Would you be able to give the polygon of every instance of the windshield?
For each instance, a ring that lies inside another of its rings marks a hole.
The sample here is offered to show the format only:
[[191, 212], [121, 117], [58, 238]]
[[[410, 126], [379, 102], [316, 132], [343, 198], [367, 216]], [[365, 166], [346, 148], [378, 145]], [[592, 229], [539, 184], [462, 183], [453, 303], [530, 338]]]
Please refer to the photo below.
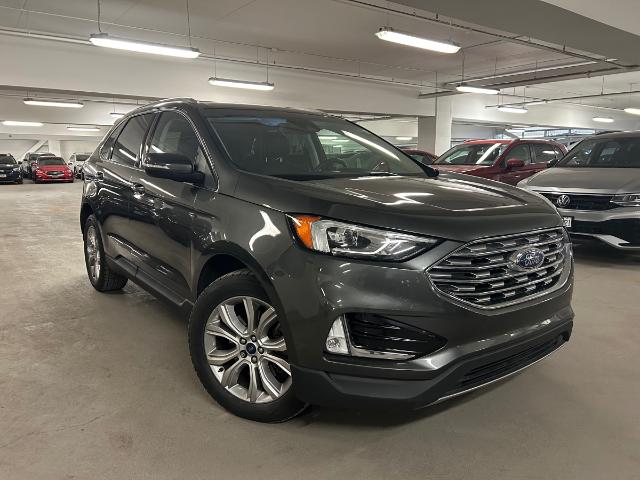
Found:
[[344, 120], [319, 115], [290, 112], [259, 110], [229, 110], [211, 109], [206, 112], [208, 121], [221, 140], [232, 162], [242, 170], [265, 175], [301, 180], [316, 178], [353, 177], [372, 175], [425, 175], [424, 170], [414, 161], [401, 151], [360, 127]]
[[13, 156], [9, 155], [4, 155], [0, 154], [0, 164], [16, 164], [16, 162]]
[[89, 157], [91, 155], [85, 154], [78, 154], [77, 156], [76, 154], [75, 161], [78, 162], [82, 162], [86, 161]]
[[558, 167], [579, 168], [640, 168], [640, 138], [630, 138], [600, 139], [594, 138], [585, 140], [576, 145], [557, 165]]
[[63, 159], [59, 157], [40, 157], [38, 161], [38, 165], [41, 166], [64, 165], [66, 165]]
[[488, 166], [493, 164], [506, 148], [508, 144], [498, 143], [483, 143], [481, 144], [463, 144], [455, 146], [441, 156], [436, 160], [435, 164], [440, 165], [483, 165]]

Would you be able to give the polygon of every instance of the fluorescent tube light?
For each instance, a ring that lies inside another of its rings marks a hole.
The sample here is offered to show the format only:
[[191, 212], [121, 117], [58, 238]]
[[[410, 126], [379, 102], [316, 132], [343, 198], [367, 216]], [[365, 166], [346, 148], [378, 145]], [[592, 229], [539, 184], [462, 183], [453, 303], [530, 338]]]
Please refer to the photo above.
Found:
[[6, 120], [2, 122], [3, 125], [8, 126], [33, 127], [42, 127], [43, 123], [39, 122], [23, 121], [21, 121]]
[[527, 113], [528, 111], [525, 107], [511, 106], [502, 105], [497, 107], [498, 110], [503, 112], [510, 113], [521, 113], [519, 114]]
[[208, 81], [211, 85], [218, 86], [222, 86], [226, 87], [248, 89], [264, 91], [270, 91], [274, 89], [274, 84], [266, 82], [256, 82], [219, 78], [215, 77], [211, 77]]
[[635, 115], [640, 115], [640, 108], [626, 108], [623, 110], [627, 113]]
[[375, 34], [379, 39], [395, 43], [442, 53], [446, 53], [450, 54], [457, 53], [461, 47], [451, 42], [446, 42], [433, 40], [405, 33], [395, 31], [390, 27], [381, 27], [377, 33]]
[[321, 135], [317, 137], [321, 140], [335, 140], [339, 137], [333, 136], [329, 136]]
[[541, 100], [537, 101], [533, 101], [525, 103], [526, 106], [533, 106], [546, 104], [548, 102], [545, 100]]
[[81, 108], [85, 105], [81, 102], [67, 101], [58, 101], [37, 99], [29, 98], [24, 98], [24, 104], [34, 106], [46, 106], [50, 107], [71, 108]]
[[472, 93], [487, 94], [494, 95], [499, 93], [499, 90], [491, 89], [489, 88], [475, 87], [467, 85], [459, 85], [455, 88], [458, 92], [467, 93]]
[[399, 136], [394, 138], [398, 141], [410, 141], [414, 138], [413, 137], [407, 136]]
[[613, 123], [614, 121], [614, 119], [610, 117], [593, 117], [592, 120], [596, 122], [605, 123]]
[[100, 131], [100, 128], [92, 126], [68, 126], [67, 129], [71, 131], [75, 131], [92, 132]]
[[92, 34], [89, 39], [91, 43], [97, 46], [116, 49], [136, 52], [178, 57], [191, 59], [196, 58], [200, 55], [200, 51], [196, 48], [188, 47], [174, 46], [155, 43], [111, 37], [106, 33], [101, 33], [97, 34]]
[[125, 114], [126, 113], [115, 112], [111, 112], [109, 115], [114, 118], [117, 119], [122, 118]]

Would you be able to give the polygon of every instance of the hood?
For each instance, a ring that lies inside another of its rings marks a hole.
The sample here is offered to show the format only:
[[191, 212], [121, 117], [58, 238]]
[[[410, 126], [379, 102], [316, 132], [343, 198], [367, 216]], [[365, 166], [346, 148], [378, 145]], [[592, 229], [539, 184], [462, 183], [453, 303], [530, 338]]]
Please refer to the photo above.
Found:
[[338, 178], [303, 181], [294, 181], [248, 174], [240, 177], [234, 196], [287, 213], [306, 213], [361, 224], [464, 241], [485, 236], [517, 233], [538, 228], [556, 227], [562, 223], [555, 209], [539, 196], [511, 186], [475, 177], [445, 173], [436, 178], [399, 176], [389, 177]]
[[640, 192], [640, 168], [571, 168], [553, 167], [537, 174], [522, 182], [520, 186], [539, 191], [586, 193], [601, 193], [605, 194], [628, 193], [635, 193]]
[[67, 165], [47, 165], [43, 166], [40, 166], [37, 168], [45, 172], [54, 171], [58, 171], [62, 172], [66, 171], [70, 171], [70, 170]]
[[441, 171], [446, 172], [450, 172], [464, 174], [468, 174], [468, 173], [482, 170], [488, 167], [488, 165], [444, 165], [434, 164], [433, 167]]

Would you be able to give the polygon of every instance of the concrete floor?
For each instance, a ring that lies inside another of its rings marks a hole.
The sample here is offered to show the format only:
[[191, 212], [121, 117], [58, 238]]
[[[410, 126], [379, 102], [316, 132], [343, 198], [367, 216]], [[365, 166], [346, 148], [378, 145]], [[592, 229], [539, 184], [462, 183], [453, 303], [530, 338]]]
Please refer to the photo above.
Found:
[[640, 259], [597, 248], [577, 248], [574, 337], [564, 349], [514, 378], [469, 396], [417, 412], [362, 412], [315, 409], [287, 424], [265, 425], [245, 421], [228, 414], [210, 399], [198, 382], [188, 358], [185, 317], [130, 283], [121, 294], [98, 294], [86, 279], [78, 221], [81, 185], [35, 185], [25, 181], [25, 185], [0, 187], [0, 479], [179, 479], [230, 478], [297, 479], [301, 478], [532, 479], [640, 479]]

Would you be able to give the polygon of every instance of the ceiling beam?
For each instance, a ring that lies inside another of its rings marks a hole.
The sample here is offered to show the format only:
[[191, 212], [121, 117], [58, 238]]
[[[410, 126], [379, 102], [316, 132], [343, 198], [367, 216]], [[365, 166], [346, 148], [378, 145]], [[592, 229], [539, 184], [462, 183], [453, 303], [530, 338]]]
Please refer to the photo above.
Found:
[[487, 0], [471, 2], [467, 0], [393, 0], [397, 4], [434, 13], [501, 31], [507, 30], [519, 35], [570, 48], [599, 55], [605, 58], [615, 58], [633, 65], [640, 65], [640, 36], [622, 30], [539, 0]]

